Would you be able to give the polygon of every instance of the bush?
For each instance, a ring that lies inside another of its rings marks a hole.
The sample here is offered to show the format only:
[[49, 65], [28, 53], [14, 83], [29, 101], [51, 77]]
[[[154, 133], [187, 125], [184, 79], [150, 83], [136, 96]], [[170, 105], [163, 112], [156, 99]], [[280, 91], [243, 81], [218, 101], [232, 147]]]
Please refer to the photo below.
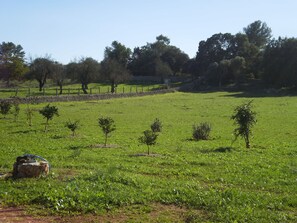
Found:
[[0, 112], [3, 116], [4, 114], [4, 117], [8, 114], [12, 106], [12, 103], [8, 101], [1, 101], [0, 104]]
[[203, 123], [198, 124], [200, 125], [193, 125], [193, 136], [194, 140], [208, 140], [210, 136], [211, 129], [211, 125], [209, 123], [205, 122]]
[[161, 132], [162, 130], [162, 123], [157, 117], [151, 125], [151, 130], [156, 133], [157, 132]]

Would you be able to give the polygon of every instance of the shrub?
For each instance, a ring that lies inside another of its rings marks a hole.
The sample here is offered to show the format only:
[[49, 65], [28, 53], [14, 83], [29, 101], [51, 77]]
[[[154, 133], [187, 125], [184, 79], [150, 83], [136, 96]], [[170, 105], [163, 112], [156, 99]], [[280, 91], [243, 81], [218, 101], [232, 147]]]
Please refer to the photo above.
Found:
[[156, 142], [158, 135], [154, 132], [151, 130], [147, 130], [143, 132], [144, 135], [139, 138], [139, 141], [142, 143], [147, 145], [148, 149], [148, 156], [150, 153], [150, 147], [151, 145], [155, 145], [156, 143]]
[[252, 111], [252, 100], [248, 102], [236, 107], [234, 110], [234, 115], [231, 116], [231, 119], [233, 119], [235, 124], [239, 126], [234, 131], [235, 136], [235, 140], [240, 136], [244, 139], [246, 144], [246, 148], [250, 148], [250, 139], [251, 133], [252, 135], [251, 129], [254, 125], [256, 122], [256, 113]]
[[101, 128], [105, 136], [105, 142], [104, 144], [106, 148], [107, 143], [107, 139], [111, 132], [115, 131], [116, 129], [114, 122], [114, 120], [112, 118], [108, 117], [100, 117], [98, 121], [99, 125]]
[[54, 106], [50, 106], [48, 103], [48, 105], [41, 109], [39, 112], [41, 114], [46, 118], [45, 131], [47, 130], [48, 122], [50, 120], [52, 120], [55, 115], [59, 117], [58, 108]]
[[151, 130], [156, 133], [157, 132], [161, 132], [162, 130], [162, 123], [157, 117], [151, 125]]
[[8, 101], [4, 101], [6, 100], [0, 102], [0, 112], [4, 117], [5, 119], [5, 117], [9, 112], [12, 106], [12, 103]]
[[200, 125], [193, 125], [193, 136], [194, 140], [208, 140], [210, 136], [211, 129], [211, 125], [209, 123], [205, 122], [203, 123], [198, 124]]
[[71, 122], [73, 121], [69, 121], [65, 123], [65, 127], [66, 127], [72, 131], [72, 136], [75, 136], [75, 132], [77, 128], [78, 130], [79, 125], [79, 121], [75, 121]]

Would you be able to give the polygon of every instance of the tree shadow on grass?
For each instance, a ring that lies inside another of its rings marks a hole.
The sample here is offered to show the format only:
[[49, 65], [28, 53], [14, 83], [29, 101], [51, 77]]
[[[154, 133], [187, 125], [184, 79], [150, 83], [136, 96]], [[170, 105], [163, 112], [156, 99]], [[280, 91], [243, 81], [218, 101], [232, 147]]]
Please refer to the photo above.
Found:
[[36, 130], [31, 129], [29, 130], [23, 130], [11, 132], [10, 134], [27, 134], [32, 132], [35, 133], [38, 131]]
[[234, 151], [234, 148], [230, 147], [218, 147], [220, 148], [212, 149], [205, 149], [199, 151], [202, 153], [225, 153]]

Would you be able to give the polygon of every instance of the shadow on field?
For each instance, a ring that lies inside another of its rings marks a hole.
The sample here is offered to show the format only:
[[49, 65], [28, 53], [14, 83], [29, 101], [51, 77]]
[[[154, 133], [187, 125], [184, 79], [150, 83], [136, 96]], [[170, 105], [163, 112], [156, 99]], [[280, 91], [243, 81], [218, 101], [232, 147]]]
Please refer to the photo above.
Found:
[[204, 149], [199, 152], [203, 153], [222, 153], [231, 152], [235, 149], [231, 147], [218, 147], [220, 148], [212, 149]]
[[199, 93], [205, 94], [210, 93], [223, 92], [227, 92], [231, 94], [221, 96], [224, 97], [230, 97], [247, 98], [270, 97], [278, 97], [293, 96], [297, 96], [297, 88], [275, 88], [267, 85], [260, 80], [251, 80], [247, 83], [243, 83], [220, 87], [209, 86], [205, 85], [196, 85], [193, 83], [180, 87], [180, 91], [184, 92]]
[[23, 130], [11, 132], [10, 134], [27, 134], [32, 132], [35, 133], [38, 131], [34, 129], [35, 130], [31, 129], [29, 130]]

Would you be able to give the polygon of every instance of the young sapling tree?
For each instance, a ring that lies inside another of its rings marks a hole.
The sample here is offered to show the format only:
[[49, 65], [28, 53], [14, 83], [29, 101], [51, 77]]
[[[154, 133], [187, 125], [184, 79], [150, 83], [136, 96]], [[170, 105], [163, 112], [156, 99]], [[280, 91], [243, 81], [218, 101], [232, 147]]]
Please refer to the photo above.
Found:
[[48, 104], [48, 105], [44, 107], [40, 110], [39, 111], [40, 114], [44, 116], [45, 119], [46, 117], [45, 131], [47, 131], [48, 124], [49, 120], [52, 120], [55, 115], [59, 117], [58, 108], [54, 106], [50, 106], [50, 104]]
[[104, 144], [106, 148], [107, 145], [107, 139], [111, 132], [112, 132], [116, 130], [116, 125], [115, 127], [114, 120], [110, 117], [102, 117], [98, 119], [98, 123], [102, 130], [105, 136], [105, 142]]
[[231, 119], [233, 119], [235, 124], [239, 127], [234, 130], [235, 137], [235, 141], [240, 135], [244, 139], [246, 144], [246, 148], [250, 148], [250, 136], [252, 135], [251, 128], [255, 125], [256, 121], [256, 114], [252, 109], [252, 101], [248, 102], [236, 107], [234, 110], [234, 115], [231, 116]]
[[73, 138], [75, 135], [75, 133], [79, 126], [79, 121], [69, 121], [65, 123], [65, 127], [66, 127], [71, 130]]
[[12, 112], [14, 116], [14, 120], [16, 123], [20, 112], [20, 108], [19, 103], [18, 104], [17, 102], [13, 104], [13, 111]]
[[28, 106], [25, 110], [26, 118], [27, 118], [27, 122], [30, 127], [32, 126], [32, 121], [34, 110], [35, 109], [33, 109]]
[[148, 155], [150, 155], [150, 147], [151, 145], [155, 145], [156, 143], [156, 142], [158, 135], [154, 132], [151, 130], [146, 130], [142, 133], [145, 134], [139, 138], [139, 142], [140, 142], [147, 145], [148, 151]]

